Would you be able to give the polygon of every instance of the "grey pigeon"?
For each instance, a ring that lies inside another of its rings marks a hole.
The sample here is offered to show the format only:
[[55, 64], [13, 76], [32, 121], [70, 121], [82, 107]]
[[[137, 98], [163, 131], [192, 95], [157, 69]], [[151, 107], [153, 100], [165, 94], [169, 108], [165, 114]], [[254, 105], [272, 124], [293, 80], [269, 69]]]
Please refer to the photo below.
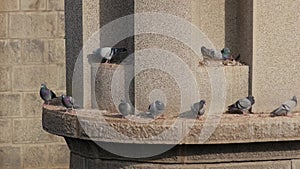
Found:
[[46, 104], [48, 104], [50, 103], [48, 102], [57, 97], [56, 95], [52, 90], [48, 89], [46, 85], [45, 84], [41, 84], [40, 90], [40, 94], [39, 92], [41, 98], [45, 101]]
[[204, 100], [199, 101], [201, 102], [194, 103], [191, 107], [191, 111], [193, 114], [197, 114], [197, 116], [198, 118], [204, 114], [205, 113], [205, 109], [206, 101]]
[[203, 46], [201, 48], [201, 52], [204, 58], [204, 59], [217, 60], [221, 60], [223, 59], [222, 54], [221, 52], [213, 50], [214, 49], [209, 49]]
[[249, 112], [250, 108], [252, 107], [255, 102], [254, 98], [253, 96], [250, 96], [240, 99], [233, 104], [229, 106], [228, 107], [228, 111], [231, 113], [233, 113], [237, 111], [240, 112], [244, 113]]
[[134, 110], [133, 106], [130, 106], [132, 105], [128, 103], [123, 100], [121, 100], [121, 102], [118, 107], [119, 111], [122, 115], [124, 117], [128, 115], [132, 115], [134, 114]]
[[61, 96], [62, 98], [62, 102], [65, 107], [69, 109], [75, 109], [80, 107], [76, 105], [75, 106], [74, 100], [71, 96], [67, 96], [63, 95]]
[[292, 110], [294, 108], [297, 106], [297, 97], [295, 96], [293, 96], [293, 98], [285, 102], [279, 107], [273, 111], [272, 110], [271, 115], [272, 117], [277, 116], [287, 116]]
[[93, 51], [93, 54], [98, 55], [100, 55], [100, 57], [106, 59], [106, 62], [104, 63], [109, 63], [112, 58], [120, 53], [125, 52], [128, 50], [125, 48], [115, 48], [109, 47], [105, 47], [103, 48], [98, 48], [97, 50]]
[[224, 60], [231, 59], [231, 52], [229, 48], [225, 48], [221, 50], [222, 57]]
[[165, 109], [165, 106], [163, 102], [162, 104], [162, 102], [158, 100], [156, 101], [155, 102], [150, 104], [148, 108], [149, 117], [150, 115], [153, 119], [160, 115]]

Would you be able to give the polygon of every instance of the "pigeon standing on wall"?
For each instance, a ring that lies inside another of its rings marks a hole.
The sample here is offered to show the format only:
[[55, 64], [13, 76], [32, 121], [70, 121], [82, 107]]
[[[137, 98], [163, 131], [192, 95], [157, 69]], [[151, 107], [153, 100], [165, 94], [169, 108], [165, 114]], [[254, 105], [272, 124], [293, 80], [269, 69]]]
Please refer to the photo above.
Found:
[[205, 113], [205, 109], [206, 101], [204, 100], [199, 101], [201, 102], [194, 103], [191, 107], [191, 111], [193, 114], [197, 114], [197, 118], [198, 118], [204, 114]]
[[46, 85], [45, 84], [41, 84], [40, 90], [40, 94], [39, 92], [41, 98], [45, 101], [46, 104], [48, 104], [50, 103], [48, 102], [57, 97], [56, 95], [52, 90], [48, 89]]
[[165, 107], [164, 103], [161, 103], [163, 102], [156, 100], [158, 101], [154, 101], [156, 102], [150, 104], [148, 108], [148, 112], [146, 113], [150, 113], [148, 115], [154, 119], [155, 118], [161, 114], [165, 109]]
[[239, 112], [245, 113], [249, 113], [250, 108], [252, 107], [255, 102], [254, 98], [253, 96], [250, 96], [240, 99], [233, 104], [229, 106], [228, 105], [228, 110], [230, 113]]
[[209, 49], [203, 46], [201, 48], [201, 52], [205, 60], [206, 59], [217, 60], [221, 60], [223, 59], [222, 54], [221, 52], [213, 50], [214, 49]]
[[97, 50], [93, 51], [93, 54], [98, 55], [100, 55], [100, 57], [106, 59], [106, 62], [104, 63], [109, 63], [112, 58], [119, 54], [127, 51], [127, 49], [125, 48], [115, 48], [109, 47], [105, 47], [103, 48], [98, 48]]
[[80, 107], [74, 104], [74, 100], [71, 96], [67, 96], [63, 95], [61, 96], [63, 105], [68, 109], [75, 109]]
[[133, 115], [134, 113], [134, 109], [132, 105], [128, 103], [123, 100], [121, 100], [121, 102], [118, 107], [119, 111], [122, 115], [124, 117], [128, 116], [129, 115]]
[[293, 96], [293, 98], [285, 102], [279, 107], [273, 111], [272, 110], [271, 115], [272, 117], [277, 116], [287, 116], [292, 110], [294, 108], [297, 106], [297, 97], [295, 96]]

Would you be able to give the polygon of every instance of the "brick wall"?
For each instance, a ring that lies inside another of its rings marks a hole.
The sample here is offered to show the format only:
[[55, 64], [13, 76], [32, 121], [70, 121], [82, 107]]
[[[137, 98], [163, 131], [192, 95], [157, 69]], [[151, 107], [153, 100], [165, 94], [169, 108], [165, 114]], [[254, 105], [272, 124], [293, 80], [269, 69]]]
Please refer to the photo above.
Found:
[[65, 93], [65, 52], [64, 29], [64, 0], [0, 0], [0, 169], [13, 168], [68, 168], [69, 164], [69, 151], [63, 139], [46, 133], [42, 130], [41, 123], [41, 108], [42, 102], [38, 94], [41, 82], [47, 82], [48, 86], [59, 94]]

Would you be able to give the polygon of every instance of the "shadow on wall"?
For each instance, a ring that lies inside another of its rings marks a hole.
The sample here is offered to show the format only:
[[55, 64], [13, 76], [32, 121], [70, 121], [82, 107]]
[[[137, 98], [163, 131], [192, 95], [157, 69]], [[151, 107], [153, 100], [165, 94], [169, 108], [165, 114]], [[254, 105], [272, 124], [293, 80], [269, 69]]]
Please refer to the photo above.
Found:
[[249, 94], [252, 95], [252, 78], [253, 50], [253, 0], [246, 0], [248, 1], [240, 0], [225, 0], [225, 46], [230, 48], [233, 52], [234, 56], [241, 54], [241, 62], [246, 63], [249, 67], [250, 72], [249, 73]]

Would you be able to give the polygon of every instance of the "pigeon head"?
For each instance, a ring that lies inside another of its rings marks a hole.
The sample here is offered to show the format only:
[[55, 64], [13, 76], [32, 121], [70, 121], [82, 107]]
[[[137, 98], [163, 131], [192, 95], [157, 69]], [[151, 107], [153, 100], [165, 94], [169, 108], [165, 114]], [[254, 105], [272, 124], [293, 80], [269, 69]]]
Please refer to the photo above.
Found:
[[164, 110], [165, 108], [164, 102], [163, 104], [162, 102], [157, 100], [156, 102], [155, 100], [155, 104], [158, 110]]
[[250, 100], [250, 101], [252, 105], [256, 102], [255, 101], [253, 96], [248, 96], [247, 99]]
[[206, 104], [206, 101], [205, 100], [201, 100], [200, 103], [200, 104], [204, 104], [202, 105]]
[[67, 97], [66, 96], [62, 94], [61, 96], [63, 99]]
[[292, 100], [294, 100], [297, 104], [297, 97], [295, 96], [293, 96]]
[[221, 53], [226, 55], [231, 53], [230, 49], [229, 48], [225, 48], [221, 50]]
[[44, 84], [41, 84], [40, 88], [47, 88], [46, 85], [47, 84], [42, 83]]

